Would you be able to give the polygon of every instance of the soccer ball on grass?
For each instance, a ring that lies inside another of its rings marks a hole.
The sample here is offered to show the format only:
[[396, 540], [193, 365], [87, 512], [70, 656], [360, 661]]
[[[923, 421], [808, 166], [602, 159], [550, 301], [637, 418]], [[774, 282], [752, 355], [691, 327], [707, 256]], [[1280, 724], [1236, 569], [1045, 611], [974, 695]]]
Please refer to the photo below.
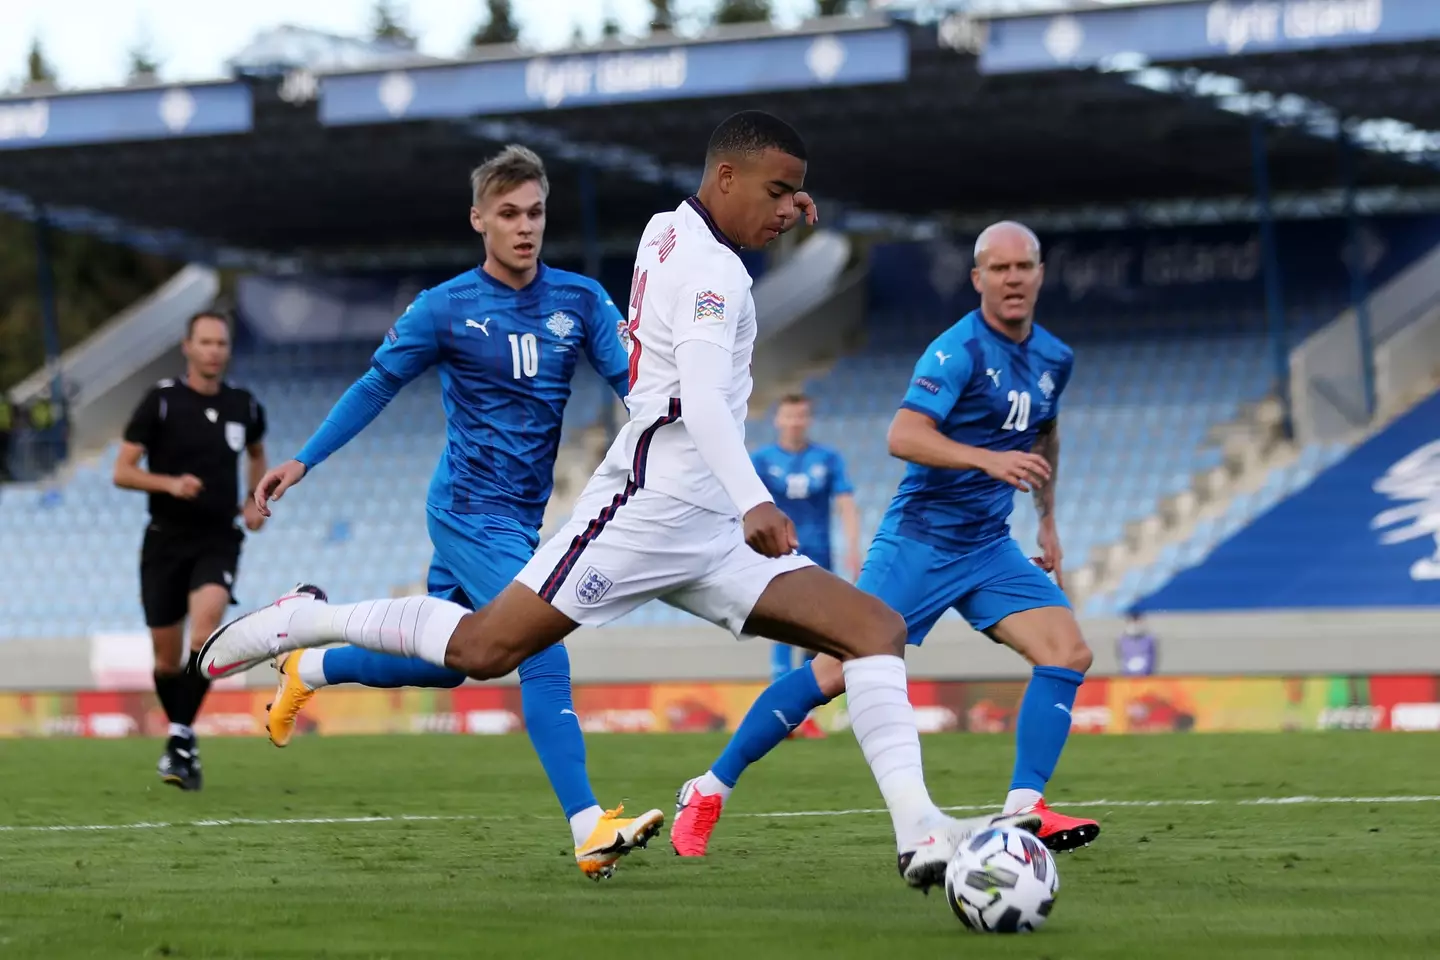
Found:
[[947, 867], [945, 888], [947, 900], [958, 918], [968, 928], [976, 932], [999, 933], [1029, 932], [1043, 926], [1051, 911], [1060, 884], [1053, 856], [1034, 835], [1019, 829], [991, 828], [975, 835], [958, 851]]

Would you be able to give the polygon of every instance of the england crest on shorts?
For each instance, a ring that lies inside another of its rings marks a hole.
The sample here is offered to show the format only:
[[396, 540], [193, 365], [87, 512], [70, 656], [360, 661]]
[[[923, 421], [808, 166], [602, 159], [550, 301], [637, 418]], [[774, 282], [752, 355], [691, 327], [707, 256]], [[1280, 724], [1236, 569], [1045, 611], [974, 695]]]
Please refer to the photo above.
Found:
[[578, 582], [575, 589], [578, 602], [587, 606], [599, 603], [613, 586], [613, 581], [599, 572], [593, 566], [588, 568]]
[[243, 423], [227, 421], [225, 425], [225, 437], [228, 445], [234, 452], [238, 453], [245, 447], [246, 429]]

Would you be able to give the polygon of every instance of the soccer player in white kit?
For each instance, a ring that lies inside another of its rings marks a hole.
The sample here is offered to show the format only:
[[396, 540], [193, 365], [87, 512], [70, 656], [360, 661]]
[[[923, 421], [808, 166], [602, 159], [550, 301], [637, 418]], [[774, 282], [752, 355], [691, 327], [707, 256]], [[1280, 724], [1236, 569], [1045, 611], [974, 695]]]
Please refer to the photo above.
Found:
[[[331, 605], [300, 590], [218, 629], [202, 650], [198, 667], [212, 678], [240, 672], [290, 650], [341, 641], [455, 668], [479, 680], [503, 677], [527, 657], [565, 638], [580, 625], [603, 625], [656, 598], [743, 635], [756, 635], [833, 655], [842, 661], [851, 723], [891, 814], [902, 877], [915, 888], [942, 883], [946, 865], [965, 838], [991, 824], [1038, 828], [1038, 816], [955, 818], [943, 814], [928, 796], [904, 663], [905, 623], [895, 611], [798, 554], [794, 527], [773, 502], [744, 448], [744, 432], [756, 322], [750, 279], [738, 250], [763, 247], [803, 217], [815, 223], [815, 206], [801, 188], [807, 165], [805, 146], [793, 128], [767, 113], [746, 110], [725, 120], [711, 135], [701, 189], [675, 209], [652, 217], [639, 244], [623, 336], [628, 339], [631, 416], [574, 507], [573, 518], [493, 601], [476, 612], [431, 596]], [[632, 839], [617, 830], [614, 857], [627, 853]]]

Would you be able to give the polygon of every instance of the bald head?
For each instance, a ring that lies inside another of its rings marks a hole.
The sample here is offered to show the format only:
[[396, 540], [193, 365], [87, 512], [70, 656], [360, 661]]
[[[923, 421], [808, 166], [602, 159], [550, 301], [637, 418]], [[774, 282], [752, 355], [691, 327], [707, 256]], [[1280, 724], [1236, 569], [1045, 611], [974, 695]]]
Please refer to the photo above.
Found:
[[980, 265], [984, 256], [992, 247], [1002, 243], [1009, 245], [1016, 244], [1027, 246], [1037, 264], [1041, 259], [1041, 246], [1038, 237], [1030, 228], [1018, 222], [1006, 220], [992, 224], [983, 230], [977, 238], [974, 249], [974, 262]]
[[1019, 342], [1028, 336], [1036, 302], [1043, 279], [1040, 244], [1034, 232], [1019, 222], [1003, 221], [992, 225], [982, 231], [975, 244], [972, 283], [981, 297], [981, 310], [988, 323]]

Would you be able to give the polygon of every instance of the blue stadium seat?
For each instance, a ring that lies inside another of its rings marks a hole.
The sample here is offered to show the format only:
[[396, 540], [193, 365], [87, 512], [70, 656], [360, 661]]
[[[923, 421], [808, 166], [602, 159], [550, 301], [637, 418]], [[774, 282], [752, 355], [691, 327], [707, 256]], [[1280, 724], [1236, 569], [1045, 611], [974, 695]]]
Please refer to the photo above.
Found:
[[[1211, 430], [1269, 392], [1270, 378], [1263, 314], [1256, 305], [1175, 303], [1166, 306], [1113, 304], [1102, 311], [1046, 306], [1045, 324], [1075, 347], [1078, 366], [1062, 403], [1065, 438], [1058, 511], [1067, 554], [1077, 563], [1123, 534], [1126, 524], [1152, 514], [1161, 500], [1189, 487], [1195, 475], [1220, 465], [1223, 453], [1206, 442]], [[339, 600], [385, 594], [423, 578], [430, 554], [423, 505], [429, 478], [444, 441], [438, 377], [428, 374], [409, 386], [362, 436], [316, 472], [323, 482], [294, 493], [268, 529], [248, 542], [238, 588], [243, 602], [255, 604], [286, 589], [298, 575], [322, 582]], [[145, 515], [143, 498], [111, 487], [113, 448], [92, 464], [79, 465], [59, 489], [9, 488], [0, 500], [0, 540], [22, 547], [0, 553], [0, 638], [141, 627], [134, 567]], [[806, 385], [816, 402], [815, 437], [846, 456], [861, 512], [863, 549], [873, 535], [904, 468], [886, 452], [885, 433], [917, 356], [942, 327], [932, 314], [890, 309], [871, 316], [869, 345]], [[236, 356], [233, 379], [251, 387], [269, 408], [271, 458], [287, 456], [301, 444], [352, 380], [368, 366], [370, 345], [296, 345], [251, 349]], [[1134, 572], [1119, 592], [1096, 600], [1091, 609], [1117, 611], [1146, 589], [1201, 561], [1225, 536], [1254, 519], [1346, 453], [1342, 445], [1307, 451], [1294, 469], [1236, 505], [1221, 521], [1201, 525], [1190, 540], [1162, 553], [1151, 570]], [[609, 402], [609, 389], [582, 363], [564, 425], [567, 438], [597, 422]], [[1037, 525], [1028, 497], [1019, 497], [1012, 527], [1027, 549], [1032, 549]], [[669, 625], [690, 623], [693, 617], [652, 603], [626, 622]], [[756, 447], [775, 439], [768, 415], [747, 424], [747, 440]], [[1335, 314], [1332, 304], [1308, 304], [1294, 335]], [[48, 587], [57, 582], [85, 583], [84, 597], [57, 598]], [[330, 537], [338, 523], [347, 536]]]

